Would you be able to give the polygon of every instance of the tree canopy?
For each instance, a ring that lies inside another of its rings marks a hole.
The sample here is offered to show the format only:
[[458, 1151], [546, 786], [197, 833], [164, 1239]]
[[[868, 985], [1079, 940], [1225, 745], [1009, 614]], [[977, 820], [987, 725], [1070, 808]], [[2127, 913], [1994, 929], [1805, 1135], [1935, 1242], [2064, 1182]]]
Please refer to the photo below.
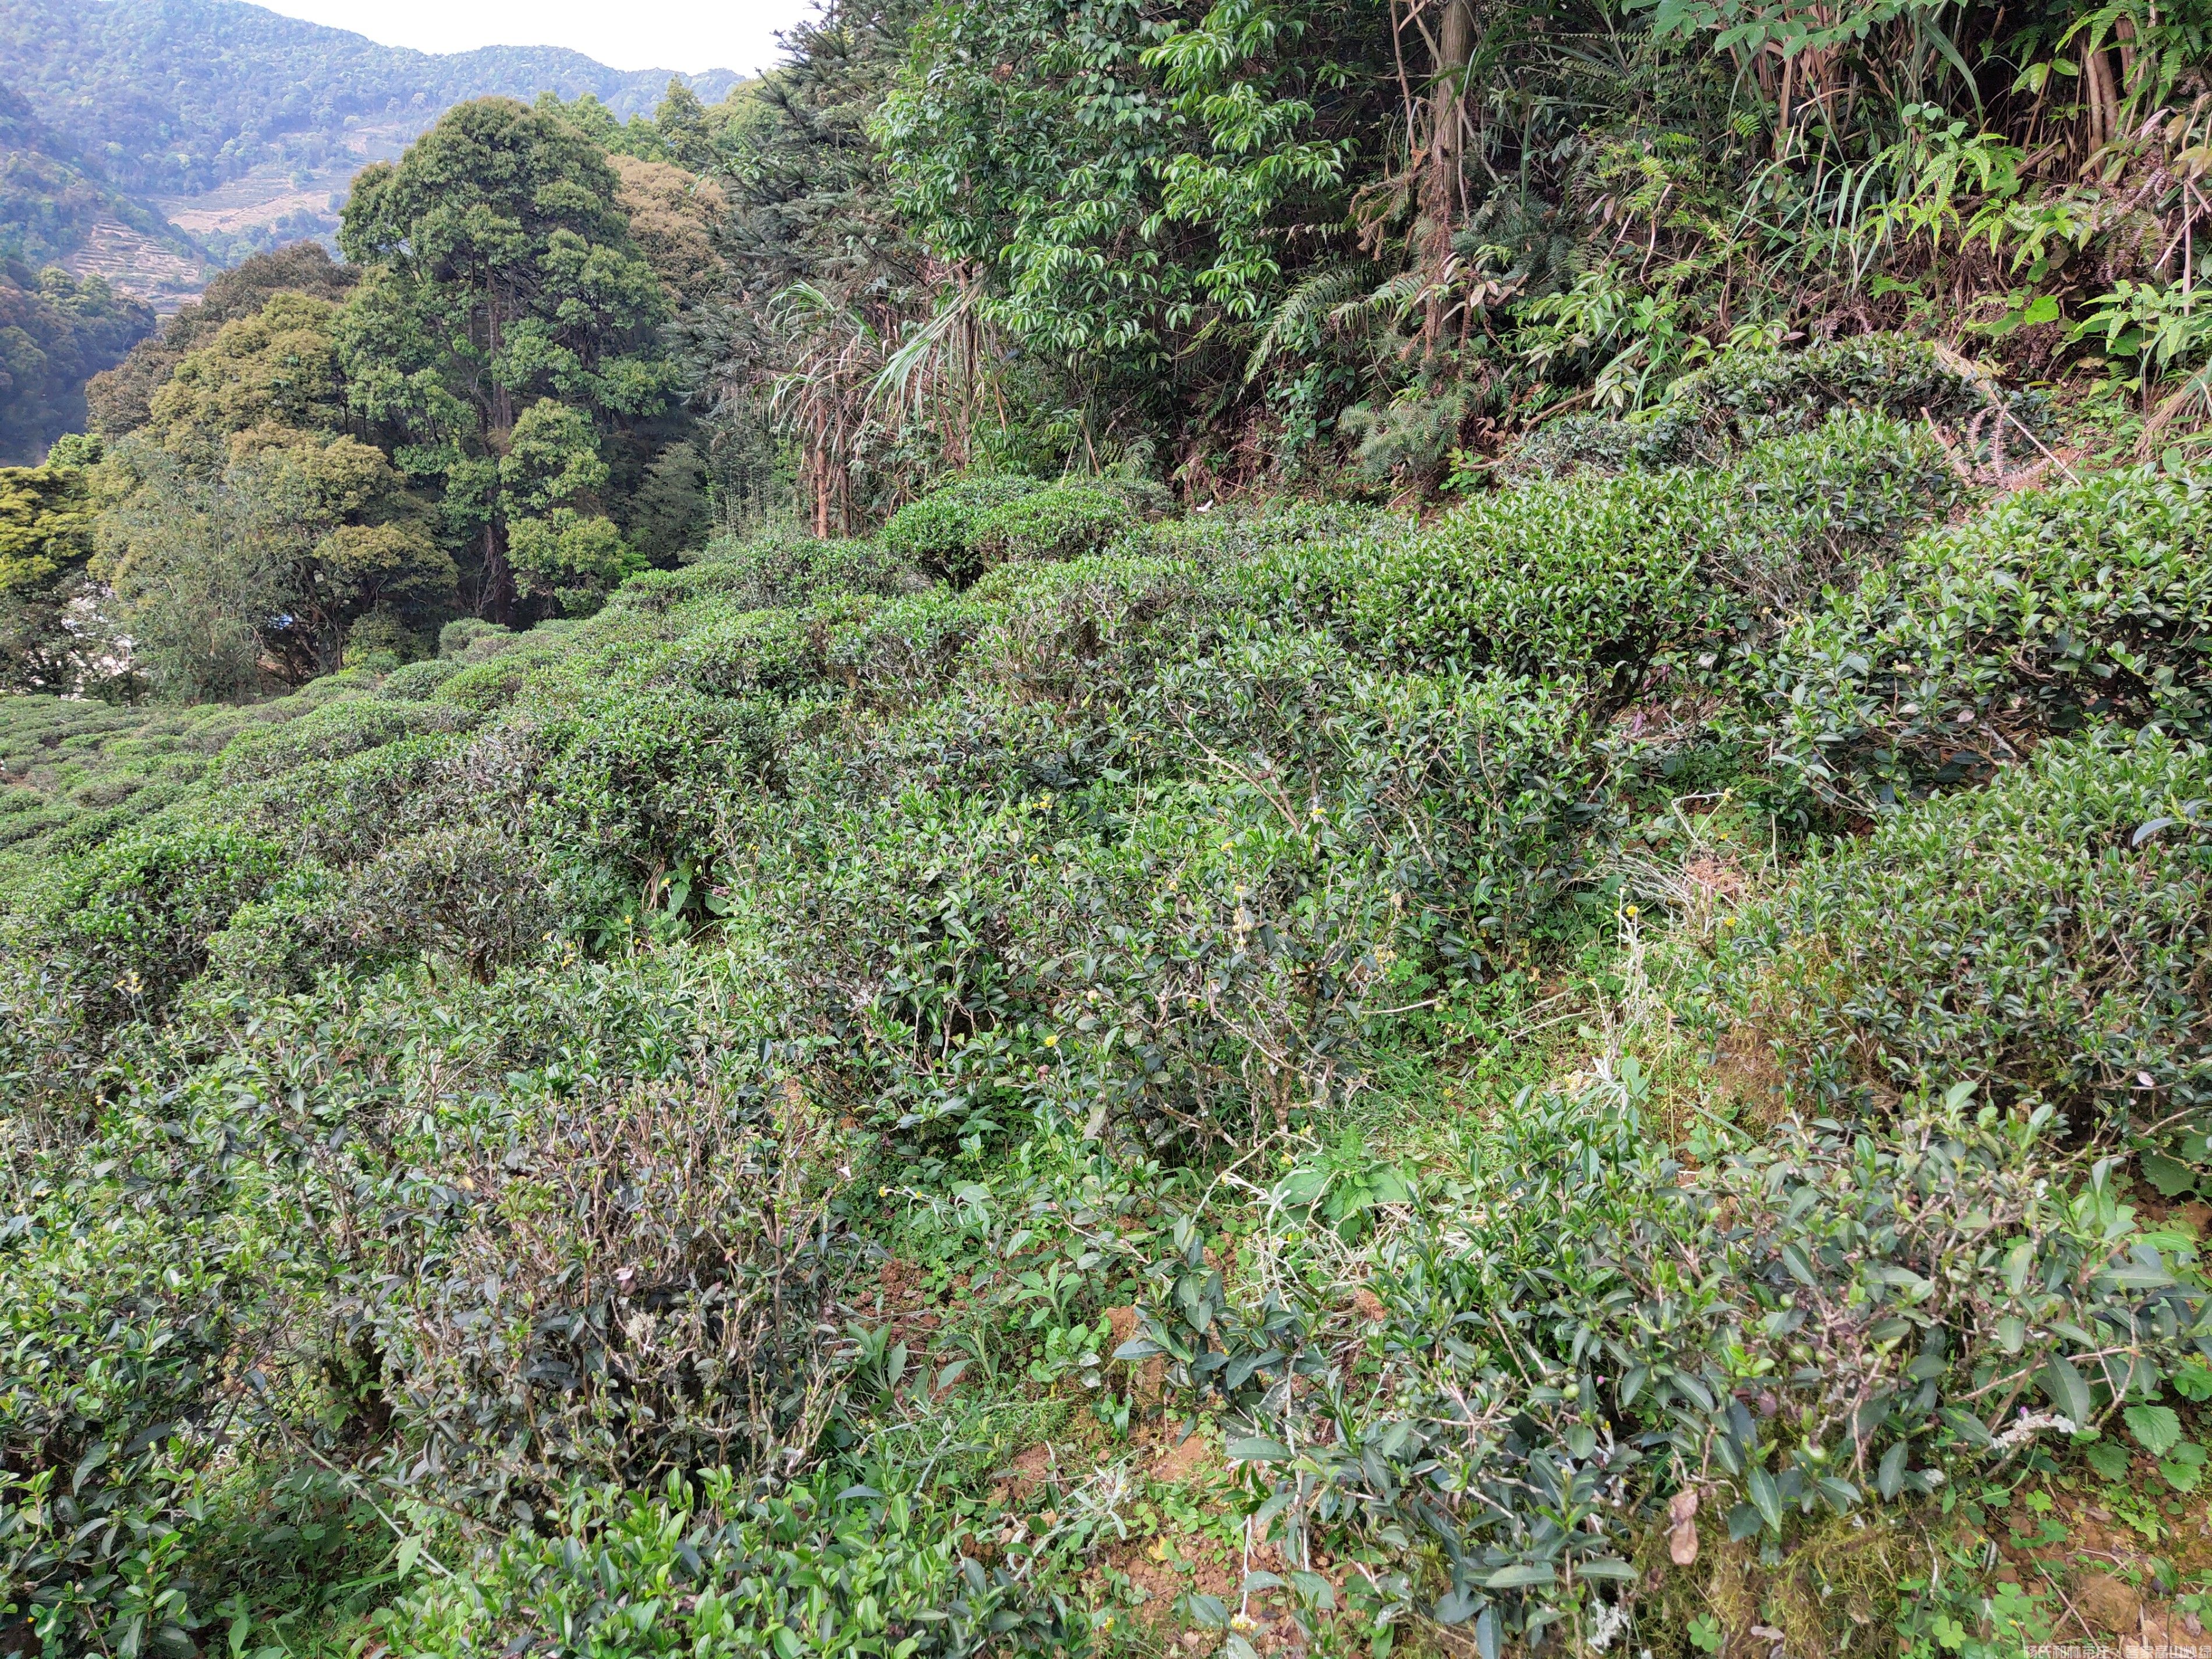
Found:
[[[674, 368], [656, 331], [667, 305], [654, 270], [636, 251], [617, 198], [619, 181], [602, 151], [558, 115], [507, 100], [483, 100], [453, 111], [396, 166], [364, 170], [345, 212], [341, 246], [366, 274], [338, 336], [353, 409], [397, 434], [402, 466], [437, 489], [447, 536], [477, 547], [480, 602], [490, 616], [511, 622], [520, 599], [568, 580], [572, 592], [590, 591], [620, 563], [619, 538], [598, 495], [606, 478], [602, 454], [665, 410], [678, 391]], [[522, 525], [533, 574], [520, 580], [509, 545]], [[532, 458], [516, 460], [509, 450], [520, 440]], [[550, 495], [546, 478], [571, 481]]]

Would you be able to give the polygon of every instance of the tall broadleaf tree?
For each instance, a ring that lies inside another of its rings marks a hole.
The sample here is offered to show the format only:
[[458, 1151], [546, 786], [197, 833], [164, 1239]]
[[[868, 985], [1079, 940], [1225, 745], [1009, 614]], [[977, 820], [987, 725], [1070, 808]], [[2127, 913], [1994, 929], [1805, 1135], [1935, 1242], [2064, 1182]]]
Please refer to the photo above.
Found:
[[885, 100], [876, 125], [898, 205], [930, 252], [945, 263], [986, 274], [989, 319], [1027, 349], [1060, 362], [1091, 386], [1157, 400], [1173, 390], [1211, 404], [1299, 264], [1350, 244], [1351, 166], [1380, 127], [1389, 68], [1387, 14], [1370, 0], [1240, 0], [1150, 9], [1116, 0], [1030, 0], [981, 8], [947, 2], [923, 19], [906, 70]]
[[67, 437], [39, 468], [0, 468], [0, 695], [40, 691], [63, 693], [97, 688], [104, 642], [83, 625], [94, 619], [91, 608], [78, 603], [90, 597], [85, 570], [94, 546], [94, 509], [83, 462], [97, 452], [96, 441]]
[[131, 638], [137, 667], [164, 695], [197, 700], [254, 695], [269, 678], [295, 685], [342, 666], [349, 647], [421, 639], [452, 612], [458, 576], [453, 559], [434, 540], [428, 512], [383, 452], [355, 431], [333, 338], [340, 307], [312, 294], [279, 291], [182, 356], [150, 399], [144, 424], [107, 444], [94, 479], [101, 506], [99, 553], [89, 569]]
[[[584, 603], [623, 562], [603, 490], [605, 451], [664, 410], [678, 392], [678, 375], [659, 337], [668, 303], [653, 270], [633, 246], [613, 171], [601, 149], [558, 112], [495, 97], [455, 106], [396, 164], [372, 167], [358, 177], [341, 224], [342, 249], [367, 271], [339, 334], [353, 407], [390, 434], [400, 468], [439, 491], [447, 538], [458, 551], [474, 550], [476, 609], [505, 623], [534, 594]], [[519, 421], [549, 401], [574, 417], [532, 419], [535, 448], [556, 434], [577, 453], [562, 459], [536, 454], [526, 469], [507, 464]], [[523, 476], [589, 481], [554, 500]], [[535, 556], [526, 576], [510, 554], [519, 527]], [[557, 568], [560, 547], [589, 550], [575, 571]], [[558, 506], [559, 524], [539, 523]]]

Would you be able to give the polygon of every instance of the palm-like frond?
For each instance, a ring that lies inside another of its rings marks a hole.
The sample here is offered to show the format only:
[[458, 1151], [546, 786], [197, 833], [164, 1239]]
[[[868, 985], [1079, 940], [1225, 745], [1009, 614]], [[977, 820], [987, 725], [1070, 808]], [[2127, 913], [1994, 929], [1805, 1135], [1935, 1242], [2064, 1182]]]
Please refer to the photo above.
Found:
[[1288, 343], [1315, 338], [1320, 322], [1333, 322], [1340, 307], [1374, 276], [1380, 268], [1371, 259], [1354, 258], [1321, 267], [1294, 286], [1274, 312], [1249, 360], [1244, 380], [1249, 386], [1277, 352]]

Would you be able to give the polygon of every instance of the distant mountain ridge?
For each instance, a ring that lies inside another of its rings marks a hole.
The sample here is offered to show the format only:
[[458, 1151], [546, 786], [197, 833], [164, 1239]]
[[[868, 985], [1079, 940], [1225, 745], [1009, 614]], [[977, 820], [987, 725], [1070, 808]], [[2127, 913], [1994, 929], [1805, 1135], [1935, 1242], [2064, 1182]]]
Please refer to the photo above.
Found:
[[680, 76], [665, 70], [620, 71], [563, 47], [496, 46], [445, 56], [383, 46], [357, 33], [291, 18], [238, 0], [0, 0], [0, 239], [15, 257], [98, 275], [165, 307], [204, 283], [208, 262], [224, 263], [298, 237], [329, 237], [353, 174], [370, 161], [394, 157], [453, 104], [483, 95], [595, 97], [620, 118], [653, 110], [674, 77], [714, 103], [743, 77], [726, 70]]
[[[590, 92], [620, 116], [652, 110], [672, 77], [670, 70], [618, 71], [566, 48], [495, 46], [444, 56], [383, 46], [357, 33], [291, 18], [236, 0], [0, 0], [0, 78], [22, 92], [39, 119], [69, 137], [107, 181], [136, 195], [160, 198], [197, 196], [270, 163], [319, 167], [347, 151], [349, 135], [396, 123], [421, 130], [453, 102], [496, 93], [527, 100], [549, 88], [568, 99]], [[716, 101], [741, 77], [721, 70], [683, 77], [705, 101]]]

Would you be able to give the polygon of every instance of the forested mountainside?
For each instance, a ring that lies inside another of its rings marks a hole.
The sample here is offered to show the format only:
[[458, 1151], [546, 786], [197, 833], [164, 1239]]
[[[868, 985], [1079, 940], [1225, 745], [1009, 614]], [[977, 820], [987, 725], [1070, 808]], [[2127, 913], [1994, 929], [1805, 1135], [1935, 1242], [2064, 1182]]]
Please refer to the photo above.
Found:
[[1687, 6], [936, 4], [825, 12], [763, 81], [621, 121], [598, 99], [468, 101], [352, 185], [337, 238], [249, 258], [92, 385], [87, 429], [0, 478], [0, 1653], [487, 1656], [1543, 1656], [2189, 1653], [2212, 1613], [2212, 339], [2201, 296], [2212, 100], [2200, 11]]
[[101, 276], [74, 274], [59, 264], [106, 226], [124, 227], [149, 248], [163, 248], [188, 272], [198, 271], [200, 256], [155, 214], [100, 182], [84, 168], [73, 146], [39, 122], [18, 94], [0, 86], [0, 463], [13, 465], [38, 460], [54, 440], [88, 424], [84, 386], [91, 375], [113, 367], [155, 325], [152, 308], [133, 295], [116, 292]]
[[178, 256], [197, 259], [198, 251], [163, 223], [160, 216], [102, 181], [96, 168], [88, 168], [77, 147], [38, 118], [25, 99], [10, 87], [0, 88], [0, 252], [6, 257], [39, 268], [56, 264], [84, 246], [104, 221], [112, 221], [158, 243], [166, 236]]
[[[617, 71], [576, 52], [553, 47], [493, 47], [449, 55], [386, 46], [361, 36], [233, 0], [9, 0], [0, 9], [0, 63], [40, 118], [73, 140], [108, 183], [139, 197], [194, 197], [260, 166], [308, 172], [385, 155], [360, 147], [364, 127], [387, 142], [413, 137], [452, 104], [476, 96], [593, 95], [623, 117], [653, 109], [672, 78], [669, 70]], [[688, 82], [708, 100], [720, 98], [738, 77], [717, 70]]]
[[[497, 48], [441, 56], [398, 49], [230, 0], [5, 0], [0, 21], [0, 257], [25, 267], [9, 279], [10, 317], [0, 344], [0, 461], [35, 461], [56, 436], [84, 428], [83, 381], [115, 363], [153, 325], [149, 304], [165, 312], [198, 294], [222, 265], [303, 237], [331, 237], [352, 176], [368, 161], [392, 158], [451, 105], [479, 95], [592, 97], [618, 118], [652, 111], [672, 83], [668, 71], [620, 72], [561, 48]], [[709, 99], [723, 96], [738, 77], [720, 70], [690, 78]]]

